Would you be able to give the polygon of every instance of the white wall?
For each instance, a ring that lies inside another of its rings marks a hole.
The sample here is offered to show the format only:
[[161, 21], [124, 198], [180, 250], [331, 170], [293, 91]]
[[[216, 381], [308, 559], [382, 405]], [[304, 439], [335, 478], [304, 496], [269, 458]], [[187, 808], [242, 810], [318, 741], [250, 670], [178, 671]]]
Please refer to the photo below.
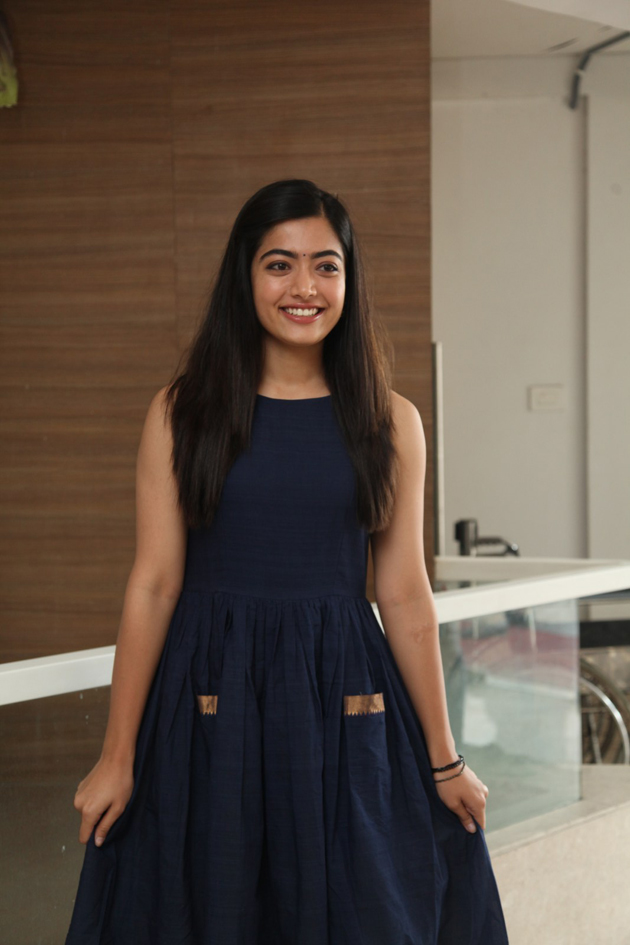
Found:
[[[630, 87], [624, 98], [597, 92], [588, 97], [588, 216], [587, 291], [588, 323], [587, 347], [588, 403], [588, 522], [589, 554], [594, 557], [630, 557]], [[630, 61], [626, 59], [626, 68], [630, 85]]]
[[[592, 220], [586, 219], [586, 112], [583, 101], [576, 111], [567, 106], [573, 59], [524, 57], [520, 58], [436, 61], [433, 65], [432, 205], [433, 225], [433, 338], [444, 343], [444, 375], [446, 553], [457, 553], [452, 524], [460, 517], [478, 518], [480, 534], [499, 534], [518, 544], [523, 555], [630, 557], [630, 533], [620, 542], [588, 542], [597, 531], [593, 517], [618, 515], [620, 503], [628, 498], [603, 487], [588, 459], [587, 417], [592, 425], [600, 423], [600, 402], [586, 404], [594, 378], [587, 392], [587, 330], [586, 251]], [[625, 87], [630, 56], [614, 55], [601, 65], [593, 59], [581, 92], [630, 103]], [[563, 384], [566, 407], [561, 411], [533, 412], [528, 409], [527, 386], [535, 384]], [[608, 138], [601, 132], [596, 152], [612, 156], [623, 148], [620, 136]], [[608, 380], [600, 358], [589, 362], [604, 389]], [[614, 276], [606, 273], [606, 293], [615, 296]], [[597, 238], [609, 227], [605, 216], [598, 224]], [[624, 193], [630, 189], [630, 175], [626, 170]], [[621, 318], [619, 305], [609, 319]], [[589, 488], [596, 488], [598, 496], [589, 499]]]

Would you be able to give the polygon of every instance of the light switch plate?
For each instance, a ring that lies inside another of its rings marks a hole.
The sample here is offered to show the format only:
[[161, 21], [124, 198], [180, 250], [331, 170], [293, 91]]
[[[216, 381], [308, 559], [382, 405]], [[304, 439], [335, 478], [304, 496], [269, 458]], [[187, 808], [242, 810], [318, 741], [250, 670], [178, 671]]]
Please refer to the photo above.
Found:
[[565, 389], [564, 385], [558, 384], [556, 385], [534, 385], [528, 387], [528, 409], [534, 411], [551, 411], [564, 410], [566, 405], [565, 398]]

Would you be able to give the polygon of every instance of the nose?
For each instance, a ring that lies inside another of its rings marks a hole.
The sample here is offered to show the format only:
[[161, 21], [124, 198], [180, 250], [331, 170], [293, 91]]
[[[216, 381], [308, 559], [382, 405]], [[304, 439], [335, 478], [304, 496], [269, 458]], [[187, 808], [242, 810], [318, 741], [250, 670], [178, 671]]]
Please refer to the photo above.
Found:
[[317, 293], [313, 278], [308, 268], [307, 267], [297, 272], [293, 285], [293, 294], [303, 299], [305, 299]]

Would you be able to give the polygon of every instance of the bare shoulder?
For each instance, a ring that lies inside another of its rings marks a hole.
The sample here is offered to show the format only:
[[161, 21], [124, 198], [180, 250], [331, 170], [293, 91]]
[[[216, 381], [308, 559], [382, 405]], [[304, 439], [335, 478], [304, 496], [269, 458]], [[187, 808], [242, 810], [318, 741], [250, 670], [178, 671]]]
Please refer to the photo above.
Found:
[[392, 415], [394, 426], [394, 437], [397, 449], [402, 456], [420, 450], [421, 454], [426, 451], [426, 444], [421, 416], [417, 407], [413, 402], [391, 389], [391, 397]]
[[391, 398], [392, 411], [396, 419], [400, 419], [404, 422], [415, 422], [415, 417], [420, 418], [419, 411], [414, 403], [394, 390], [390, 390]]
[[146, 414], [140, 447], [140, 457], [147, 455], [149, 459], [155, 459], [160, 456], [170, 456], [172, 448], [172, 437], [171, 426], [168, 416], [168, 406], [166, 398], [167, 386], [163, 386], [152, 398]]
[[170, 429], [170, 424], [166, 423], [168, 410], [167, 393], [169, 385], [165, 385], [154, 395], [150, 403], [148, 414], [151, 418], [152, 422], [157, 423], [158, 419], [164, 427], [165, 426]]
[[146, 415], [137, 454], [137, 472], [140, 482], [151, 484], [153, 490], [158, 489], [172, 501], [176, 491], [173, 469], [173, 438], [166, 394], [168, 388], [164, 386], [151, 399]]
[[162, 387], [152, 398], [147, 411], [137, 456], [136, 482], [136, 556], [133, 575], [145, 585], [168, 595], [179, 593], [182, 585], [185, 556], [186, 525], [178, 500], [178, 488], [173, 469], [171, 424], [167, 417], [166, 387]]
[[423, 427], [419, 411], [411, 401], [392, 390], [391, 394], [392, 416], [395, 429], [393, 436], [394, 445], [400, 461], [400, 474], [398, 478], [392, 516], [388, 525], [382, 531], [373, 533], [371, 539], [374, 569], [374, 592], [378, 603], [410, 599], [426, 593], [428, 585], [424, 561], [423, 532], [424, 498], [424, 485], [426, 462], [426, 448]]

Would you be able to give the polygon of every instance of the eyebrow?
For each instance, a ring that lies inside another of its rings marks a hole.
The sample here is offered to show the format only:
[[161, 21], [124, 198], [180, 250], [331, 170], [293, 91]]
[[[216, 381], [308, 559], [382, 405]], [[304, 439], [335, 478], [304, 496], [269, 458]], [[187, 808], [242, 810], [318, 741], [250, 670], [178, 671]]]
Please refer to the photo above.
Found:
[[[290, 257], [296, 259], [298, 258], [298, 254], [286, 250], [275, 248], [277, 249], [272, 249], [262, 254], [259, 261], [262, 261], [266, 257], [273, 254], [278, 254]], [[327, 250], [311, 253], [309, 258], [317, 258], [329, 255], [336, 255], [343, 263], [343, 258], [339, 253], [331, 249]]]

